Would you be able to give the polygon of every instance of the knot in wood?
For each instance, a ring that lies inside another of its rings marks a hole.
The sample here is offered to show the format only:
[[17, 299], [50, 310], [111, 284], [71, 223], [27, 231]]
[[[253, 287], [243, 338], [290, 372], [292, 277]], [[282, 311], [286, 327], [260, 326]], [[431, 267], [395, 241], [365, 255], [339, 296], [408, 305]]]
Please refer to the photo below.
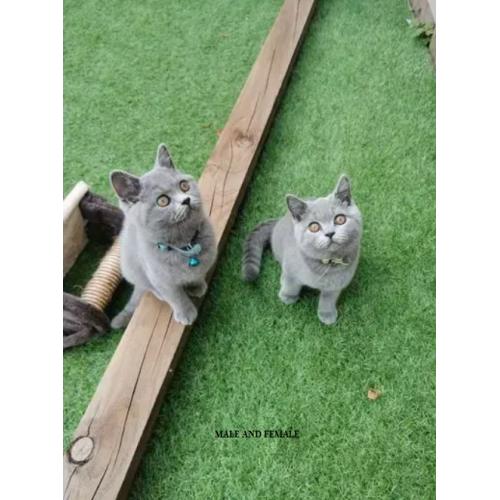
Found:
[[74, 440], [74, 441], [70, 447], [68, 454], [70, 462], [80, 465], [86, 463], [89, 459], [92, 453], [94, 446], [93, 439], [87, 436], [83, 436]]
[[239, 130], [238, 129], [235, 133], [235, 144], [239, 147], [243, 148], [247, 148], [251, 146], [253, 144], [253, 140], [252, 136]]

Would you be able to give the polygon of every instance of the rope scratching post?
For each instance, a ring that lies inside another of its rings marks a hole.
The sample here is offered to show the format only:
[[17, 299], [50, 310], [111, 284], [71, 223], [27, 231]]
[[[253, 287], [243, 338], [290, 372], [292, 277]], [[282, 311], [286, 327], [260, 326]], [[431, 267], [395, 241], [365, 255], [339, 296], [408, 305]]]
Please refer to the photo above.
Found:
[[102, 311], [107, 307], [122, 278], [120, 268], [120, 243], [117, 238], [104, 257], [90, 280], [85, 287], [81, 295], [81, 300], [89, 304]]
[[[102, 197], [87, 192], [78, 204], [71, 208], [78, 213], [69, 220], [70, 225], [64, 229], [70, 236], [67, 240], [75, 240], [78, 236], [82, 239], [88, 237], [93, 240], [108, 243], [112, 243], [93, 275], [85, 287], [80, 297], [67, 293], [63, 293], [63, 345], [64, 349], [86, 343], [91, 338], [96, 335], [106, 333], [110, 328], [110, 322], [104, 311], [111, 301], [114, 293], [122, 279], [120, 267], [120, 244], [117, 236], [121, 228], [123, 220], [123, 213], [116, 207], [110, 204]], [[78, 231], [74, 232], [75, 236], [70, 232], [74, 225], [72, 219], [81, 220], [79, 232], [85, 231], [85, 235], [79, 235]], [[72, 255], [69, 261], [72, 265], [77, 256]], [[84, 245], [79, 245], [80, 252]], [[75, 197], [67, 196], [70, 200]], [[77, 185], [81, 193], [81, 186]]]

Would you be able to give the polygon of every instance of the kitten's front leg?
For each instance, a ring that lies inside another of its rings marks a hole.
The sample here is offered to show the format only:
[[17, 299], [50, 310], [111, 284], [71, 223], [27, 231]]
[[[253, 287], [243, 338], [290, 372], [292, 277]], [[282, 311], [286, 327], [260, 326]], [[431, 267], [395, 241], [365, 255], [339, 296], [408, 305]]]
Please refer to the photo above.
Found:
[[318, 311], [318, 316], [321, 322], [325, 324], [330, 325], [335, 323], [337, 318], [337, 312], [336, 303], [340, 294], [341, 290], [330, 290], [326, 291], [321, 291], [320, 293]]
[[200, 282], [188, 285], [186, 288], [187, 293], [191, 296], [196, 297], [200, 297], [204, 295], [207, 289], [207, 285], [205, 280], [200, 281]]
[[282, 302], [288, 305], [297, 302], [299, 297], [302, 286], [300, 282], [295, 279], [284, 270], [283, 269], [280, 281], [281, 287], [278, 295]]
[[121, 312], [119, 313], [112, 319], [111, 324], [112, 329], [116, 329], [125, 328], [128, 324], [138, 304], [141, 297], [144, 292], [144, 288], [136, 285], [133, 290], [132, 294], [127, 304]]
[[169, 287], [163, 287], [157, 292], [160, 299], [167, 302], [172, 308], [175, 320], [184, 325], [191, 325], [195, 320], [197, 316], [197, 310], [193, 303], [182, 286], [173, 286]]

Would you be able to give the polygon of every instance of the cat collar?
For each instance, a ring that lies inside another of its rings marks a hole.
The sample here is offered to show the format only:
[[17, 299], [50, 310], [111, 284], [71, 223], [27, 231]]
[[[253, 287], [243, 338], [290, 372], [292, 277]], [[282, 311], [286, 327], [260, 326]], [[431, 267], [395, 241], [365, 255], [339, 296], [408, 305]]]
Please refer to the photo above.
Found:
[[326, 265], [345, 265], [343, 266], [349, 265], [349, 262], [344, 262], [343, 258], [339, 257], [335, 257], [337, 258], [333, 258], [327, 259], [329, 258], [321, 259], [321, 262]]
[[189, 244], [182, 247], [178, 247], [168, 244], [159, 241], [156, 245], [161, 252], [170, 251], [174, 250], [183, 255], [188, 257], [188, 263], [189, 267], [195, 267], [200, 264], [200, 260], [198, 257], [202, 250], [202, 247], [200, 243], [194, 243], [195, 240], [198, 234], [197, 230], [192, 240]]

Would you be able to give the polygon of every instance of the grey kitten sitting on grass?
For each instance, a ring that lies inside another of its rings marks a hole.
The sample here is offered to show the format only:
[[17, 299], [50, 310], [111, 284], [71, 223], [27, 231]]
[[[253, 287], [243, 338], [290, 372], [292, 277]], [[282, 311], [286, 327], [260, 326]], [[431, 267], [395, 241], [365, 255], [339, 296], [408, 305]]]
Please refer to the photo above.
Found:
[[124, 278], [135, 286], [132, 295], [126, 306], [111, 322], [112, 328], [122, 328], [127, 325], [143, 293], [148, 290], [171, 306], [176, 320], [185, 325], [192, 324], [197, 317], [197, 310], [189, 296], [202, 296], [207, 288], [205, 277], [215, 260], [216, 249], [213, 231], [208, 219], [204, 214], [197, 184], [192, 177], [177, 170], [165, 145], [161, 144], [158, 148], [155, 166], [140, 178], [122, 171], [111, 171], [110, 181], [119, 198], [120, 206], [125, 215], [123, 228], [120, 234], [121, 252], [121, 268]]
[[283, 218], [263, 222], [250, 233], [245, 242], [242, 269], [242, 278], [247, 281], [254, 281], [259, 275], [263, 250], [270, 243], [275, 258], [281, 265], [282, 270], [279, 297], [286, 305], [297, 302], [302, 287], [307, 286], [320, 291], [318, 314], [320, 321], [326, 324], [336, 323], [337, 315], [336, 303], [341, 291], [351, 282], [358, 264], [362, 231], [362, 220], [361, 213], [352, 199], [350, 181], [346, 176], [341, 176], [333, 193], [326, 197], [304, 201], [289, 194], [286, 199], [289, 211]]

